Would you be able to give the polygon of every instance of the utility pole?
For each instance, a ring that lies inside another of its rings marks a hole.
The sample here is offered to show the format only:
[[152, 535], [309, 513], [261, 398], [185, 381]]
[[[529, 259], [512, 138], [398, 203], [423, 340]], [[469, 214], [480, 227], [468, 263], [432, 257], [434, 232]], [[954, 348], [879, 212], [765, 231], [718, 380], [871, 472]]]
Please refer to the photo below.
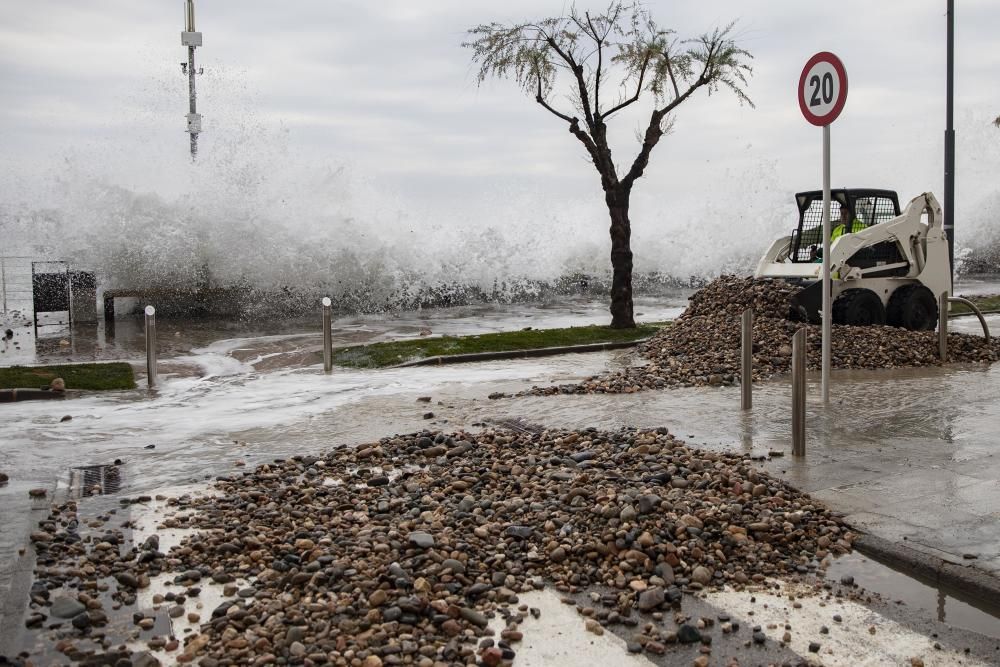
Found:
[[944, 165], [945, 176], [944, 191], [944, 229], [948, 240], [949, 258], [953, 286], [954, 282], [954, 227], [955, 175], [955, 137], [953, 113], [954, 101], [954, 0], [947, 0], [947, 48], [946, 109], [946, 121]]
[[196, 158], [198, 147], [198, 136], [201, 131], [201, 115], [197, 113], [196, 98], [196, 75], [202, 72], [195, 67], [195, 48], [202, 46], [202, 34], [196, 31], [193, 0], [186, 0], [185, 15], [185, 30], [182, 34], [182, 44], [188, 48], [188, 61], [181, 64], [182, 71], [189, 77], [189, 112], [187, 116], [187, 131], [190, 136], [190, 149], [192, 161]]

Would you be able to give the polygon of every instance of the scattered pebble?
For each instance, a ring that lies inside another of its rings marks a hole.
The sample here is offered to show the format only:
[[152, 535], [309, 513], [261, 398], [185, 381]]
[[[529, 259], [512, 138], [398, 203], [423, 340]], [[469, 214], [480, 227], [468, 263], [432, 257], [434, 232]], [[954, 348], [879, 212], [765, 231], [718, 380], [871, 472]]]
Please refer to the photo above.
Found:
[[[741, 365], [741, 314], [746, 307], [754, 310], [754, 359], [753, 378], [755, 382], [791, 371], [791, 338], [799, 328], [807, 328], [807, 370], [819, 370], [821, 363], [821, 327], [790, 320], [789, 299], [799, 288], [780, 280], [762, 280], [726, 275], [716, 279], [690, 297], [689, 306], [681, 316], [635, 349], [647, 363], [592, 377], [577, 383], [533, 388], [515, 395], [539, 395], [605, 393], [631, 393], [644, 390], [699, 386], [721, 386], [738, 384]], [[937, 333], [933, 331], [912, 331], [886, 326], [852, 327], [833, 324], [831, 364], [834, 369], [874, 369], [940, 365]], [[993, 363], [1000, 360], [1000, 339], [994, 337], [989, 344], [979, 335], [948, 333], [949, 362]], [[497, 392], [489, 398], [501, 398], [509, 395]]]
[[[127, 582], [110, 594], [113, 604], [134, 605], [137, 591], [159, 573], [169, 573], [180, 587], [163, 593], [167, 616], [184, 616], [183, 593], [203, 579], [224, 585], [224, 602], [196, 618], [206, 621], [180, 645], [178, 661], [212, 665], [234, 660], [240, 664], [300, 663], [313, 653], [351, 655], [353, 664], [422, 664], [420, 656], [448, 663], [515, 659], [513, 645], [524, 636], [519, 624], [539, 615], [537, 609], [519, 610], [518, 595], [548, 586], [581, 611], [588, 632], [602, 634], [606, 624], [639, 625], [638, 609], [662, 618], [682, 604], [682, 585], [741, 587], [774, 576], [795, 575], [803, 558], [814, 559], [816, 552], [847, 553], [854, 538], [849, 529], [822, 505], [758, 469], [748, 456], [697, 450], [662, 430], [487, 430], [449, 434], [429, 431], [384, 438], [355, 448], [337, 448], [322, 456], [292, 456], [218, 479], [212, 495], [171, 498], [161, 528], [196, 528], [166, 555], [152, 537], [132, 553], [118, 548], [126, 539], [118, 529], [90, 541], [66, 539], [75, 526], [75, 502], [60, 505], [40, 524], [36, 572], [51, 588], [73, 581], [82, 590], [108, 576]], [[678, 630], [645, 637], [639, 648], [658, 656], [674, 641], [708, 647], [712, 617], [680, 621]], [[599, 593], [593, 604], [577, 605], [570, 594], [601, 584], [609, 586], [608, 600]], [[507, 622], [498, 642], [475, 653], [478, 641], [494, 637], [489, 620], [499, 615]], [[398, 472], [377, 485], [368, 485], [375, 469]], [[137, 628], [153, 630], [155, 619], [136, 614]], [[246, 573], [247, 581], [236, 584], [236, 573]], [[321, 636], [314, 628], [338, 628]]]

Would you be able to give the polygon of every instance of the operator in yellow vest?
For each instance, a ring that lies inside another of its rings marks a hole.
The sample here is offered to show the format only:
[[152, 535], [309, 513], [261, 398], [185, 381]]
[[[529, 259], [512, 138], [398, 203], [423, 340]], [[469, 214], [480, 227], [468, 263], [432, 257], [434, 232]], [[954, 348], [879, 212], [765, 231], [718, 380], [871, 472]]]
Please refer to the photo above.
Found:
[[831, 233], [831, 243], [846, 233], [851, 233], [860, 231], [866, 228], [866, 225], [860, 220], [856, 218], [852, 218], [850, 211], [847, 206], [842, 206], [840, 210], [840, 218], [839, 222], [834, 228]]

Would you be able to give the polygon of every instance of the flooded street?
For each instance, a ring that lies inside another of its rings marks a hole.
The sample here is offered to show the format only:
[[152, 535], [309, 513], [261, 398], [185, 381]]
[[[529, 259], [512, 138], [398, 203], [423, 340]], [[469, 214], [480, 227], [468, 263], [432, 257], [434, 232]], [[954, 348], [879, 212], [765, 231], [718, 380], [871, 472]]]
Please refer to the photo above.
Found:
[[[202, 365], [204, 371], [241, 372], [307, 365], [321, 361], [321, 314], [318, 304], [316, 317], [254, 322], [214, 319], [190, 320], [158, 319], [158, 347], [161, 360], [174, 359]], [[609, 317], [605, 300], [584, 296], [568, 296], [544, 303], [520, 304], [484, 304], [386, 314], [351, 315], [333, 319], [333, 345], [338, 347], [427, 336], [461, 336], [531, 328], [545, 329], [606, 323]], [[13, 327], [14, 339], [0, 341], [0, 366], [106, 360], [121, 360], [144, 363], [145, 345], [142, 318], [134, 316], [107, 322], [75, 325], [71, 331], [46, 314], [35, 338], [30, 317], [10, 318], [5, 326]], [[673, 290], [662, 296], [635, 298], [636, 321], [655, 322], [673, 319], [684, 310], [691, 290]], [[225, 366], [211, 367], [213, 361], [223, 361]], [[247, 366], [232, 365], [233, 359]]]
[[[363, 371], [342, 369], [323, 375], [319, 332], [291, 331], [298, 323], [286, 323], [226, 338], [218, 324], [163, 322], [160, 387], [107, 394], [93, 393], [62, 402], [26, 402], [2, 406], [0, 467], [12, 481], [0, 490], [0, 562], [12, 564], [0, 573], [0, 598], [11, 581], [19, 545], [48, 502], [28, 500], [29, 487], [74, 496], [74, 468], [119, 463], [121, 495], [149, 494], [173, 485], [203, 482], [278, 458], [319, 453], [341, 443], [355, 444], [427, 428], [449, 431], [511, 421], [557, 428], [661, 427], [703, 449], [740, 451], [762, 458], [761, 466], [846, 513], [854, 526], [887, 534], [957, 563], [974, 558], [979, 568], [1000, 573], [1000, 543], [991, 527], [1000, 517], [1000, 461], [995, 442], [995, 425], [1000, 422], [1000, 368], [955, 365], [939, 368], [833, 372], [832, 405], [819, 404], [819, 375], [809, 377], [806, 461], [790, 457], [790, 385], [783, 376], [755, 386], [752, 413], [739, 412], [739, 387], [713, 387], [608, 395], [594, 394], [488, 400], [487, 395], [573, 381], [627, 364], [629, 352], [608, 352], [448, 366]], [[469, 309], [392, 318], [343, 319], [335, 323], [335, 345], [413, 337], [429, 327], [434, 335], [455, 335], [513, 329], [521, 323], [539, 328], [591, 323], [604, 317], [597, 303], [523, 309]], [[830, 577], [849, 572], [863, 585], [925, 617], [989, 636], [1000, 637], [996, 608], [912, 579], [857, 554], [836, 562]], [[134, 321], [116, 322], [114, 342], [89, 342], [75, 334], [71, 345], [40, 346], [33, 354], [38, 361], [81, 361], [96, 358], [141, 359], [142, 332]], [[683, 297], [644, 304], [644, 320], [670, 319], [683, 309]], [[980, 332], [976, 318], [953, 319], [952, 331]], [[990, 327], [1000, 332], [1000, 316], [988, 316]], [[936, 540], [920, 542], [929, 530], [937, 533]]]

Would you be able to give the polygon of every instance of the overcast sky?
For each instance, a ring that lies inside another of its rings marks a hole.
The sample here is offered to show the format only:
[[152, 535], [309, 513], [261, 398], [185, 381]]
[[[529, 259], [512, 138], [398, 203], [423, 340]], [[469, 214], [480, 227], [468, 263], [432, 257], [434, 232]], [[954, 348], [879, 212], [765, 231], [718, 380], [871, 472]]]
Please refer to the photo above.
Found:
[[[538, 107], [507, 80], [477, 85], [468, 50], [461, 47], [468, 28], [485, 21], [509, 22], [561, 13], [565, 3], [519, 0], [497, 3], [472, 0], [196, 0], [197, 22], [205, 43], [196, 55], [206, 74], [199, 79], [199, 109], [205, 117], [201, 151], [206, 161], [253, 151], [260, 161], [339, 168], [401, 206], [418, 206], [435, 216], [459, 207], [470, 215], [494, 213], [508, 201], [536, 198], [548, 207], [563, 201], [599, 208], [598, 177], [564, 124]], [[820, 187], [821, 130], [805, 123], [796, 104], [796, 84], [803, 64], [817, 50], [834, 50], [846, 65], [851, 87], [846, 109], [833, 128], [833, 184], [894, 188], [904, 201], [927, 189], [942, 194], [945, 69], [945, 0], [842, 0], [836, 4], [795, 0], [653, 1], [645, 4], [660, 24], [689, 37], [735, 20], [737, 42], [754, 54], [754, 72], [748, 91], [757, 108], [741, 107], [730, 93], [699, 94], [677, 110], [675, 131], [655, 149], [649, 171], [637, 187], [640, 216], [692, 215], [693, 207], [671, 209], [671, 202], [716, 201], [738, 208], [746, 198]], [[33, 0], [5, 3], [0, 29], [0, 173], [5, 179], [52, 178], [68, 158], [78, 161], [74, 168], [134, 189], [172, 194], [185, 186], [165, 177], [186, 166], [186, 83], [178, 63], [187, 58], [179, 36], [183, 21], [182, 0]], [[959, 133], [959, 203], [968, 213], [996, 189], [1000, 133], [988, 123], [1000, 113], [1000, 4], [994, 0], [957, 0], [956, 111]], [[635, 136], [650, 107], [617, 118], [611, 130], [618, 159], [630, 161], [637, 148]], [[580, 8], [600, 10], [604, 3], [579, 2]]]

